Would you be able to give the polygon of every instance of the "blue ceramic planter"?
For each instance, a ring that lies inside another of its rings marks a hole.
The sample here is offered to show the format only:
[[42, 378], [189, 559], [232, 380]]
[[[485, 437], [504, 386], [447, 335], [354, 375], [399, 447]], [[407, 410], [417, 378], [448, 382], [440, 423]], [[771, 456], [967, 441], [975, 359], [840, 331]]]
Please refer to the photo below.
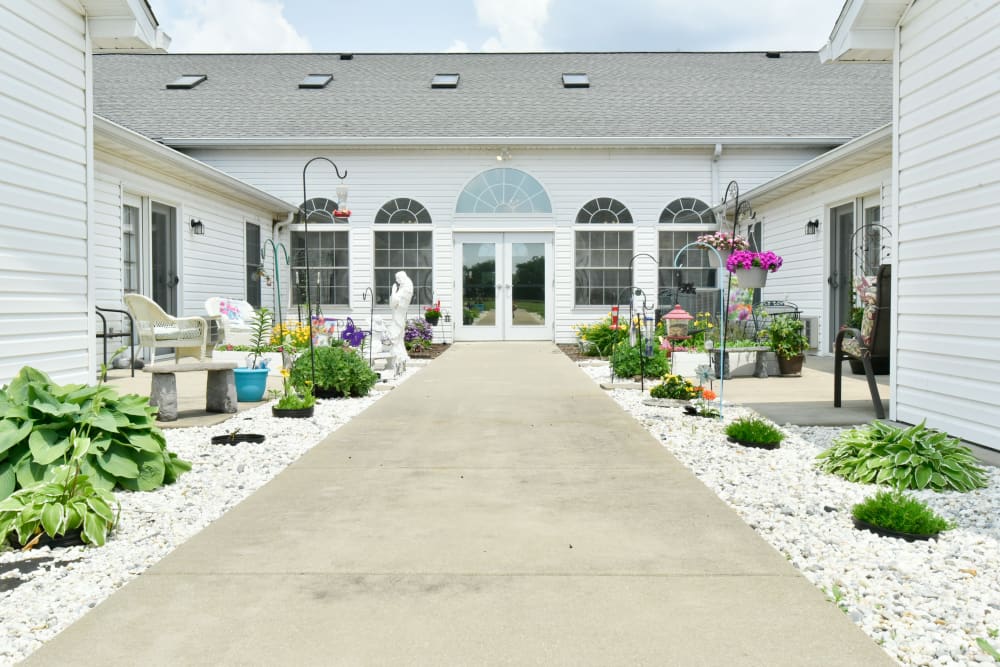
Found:
[[237, 398], [238, 402], [258, 402], [262, 400], [265, 392], [268, 374], [268, 368], [253, 369], [243, 368], [234, 369]]

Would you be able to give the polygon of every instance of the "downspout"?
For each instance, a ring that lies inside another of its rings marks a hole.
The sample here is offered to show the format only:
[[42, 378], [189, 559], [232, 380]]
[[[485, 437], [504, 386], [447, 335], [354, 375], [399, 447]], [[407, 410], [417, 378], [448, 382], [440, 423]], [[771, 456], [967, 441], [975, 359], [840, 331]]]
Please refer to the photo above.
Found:
[[96, 275], [95, 266], [96, 238], [95, 209], [94, 202], [95, 192], [93, 94], [93, 63], [91, 49], [91, 34], [87, 10], [82, 8], [85, 32], [85, 102], [85, 188], [86, 206], [85, 210], [86, 248], [86, 309], [85, 318], [87, 323], [87, 376], [85, 380], [89, 385], [97, 376], [96, 352]]
[[721, 157], [723, 148], [722, 143], [716, 143], [713, 152], [712, 162], [710, 166], [711, 178], [711, 190], [712, 196], [710, 199], [710, 203], [716, 194], [720, 191], [720, 172], [719, 161]]

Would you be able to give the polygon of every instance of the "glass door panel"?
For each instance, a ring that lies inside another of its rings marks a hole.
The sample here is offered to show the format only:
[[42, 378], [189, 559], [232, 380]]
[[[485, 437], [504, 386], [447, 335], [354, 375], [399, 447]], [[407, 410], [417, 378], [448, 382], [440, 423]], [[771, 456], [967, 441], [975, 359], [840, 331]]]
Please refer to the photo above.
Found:
[[151, 298], [168, 314], [177, 315], [178, 300], [177, 296], [179, 279], [177, 257], [176, 209], [157, 202], [151, 202], [151, 223], [150, 227], [152, 286]]
[[456, 254], [460, 264], [458, 268], [460, 279], [460, 300], [461, 318], [457, 323], [457, 329], [460, 333], [459, 337], [468, 340], [502, 340], [501, 313], [503, 294], [497, 272], [498, 266], [502, 266], [500, 261], [501, 245], [495, 235], [471, 234], [462, 236], [456, 235]]
[[831, 264], [828, 282], [830, 289], [830, 318], [829, 337], [831, 351], [837, 333], [841, 326], [849, 322], [851, 313], [853, 289], [851, 284], [852, 276], [852, 253], [851, 242], [854, 229], [855, 205], [853, 202], [835, 208], [830, 211], [831, 223]]

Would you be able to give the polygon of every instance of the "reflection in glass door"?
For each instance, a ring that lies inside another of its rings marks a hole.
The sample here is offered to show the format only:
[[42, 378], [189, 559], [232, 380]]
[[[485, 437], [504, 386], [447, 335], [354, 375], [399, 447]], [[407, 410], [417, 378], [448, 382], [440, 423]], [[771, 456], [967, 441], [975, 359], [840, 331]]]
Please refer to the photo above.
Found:
[[151, 202], [150, 244], [151, 248], [152, 293], [151, 298], [168, 314], [177, 315], [178, 301], [177, 297], [179, 278], [177, 260], [177, 250], [176, 209], [158, 202]]
[[462, 316], [456, 327], [456, 340], [552, 340], [552, 235], [539, 233], [492, 233], [488, 234], [456, 234], [456, 255], [460, 262], [457, 271]]
[[830, 288], [830, 325], [829, 329], [831, 352], [836, 335], [842, 325], [848, 323], [850, 319], [852, 303], [852, 253], [851, 242], [854, 229], [855, 203], [851, 202], [830, 210], [831, 248], [830, 256], [831, 260], [830, 273], [827, 281]]

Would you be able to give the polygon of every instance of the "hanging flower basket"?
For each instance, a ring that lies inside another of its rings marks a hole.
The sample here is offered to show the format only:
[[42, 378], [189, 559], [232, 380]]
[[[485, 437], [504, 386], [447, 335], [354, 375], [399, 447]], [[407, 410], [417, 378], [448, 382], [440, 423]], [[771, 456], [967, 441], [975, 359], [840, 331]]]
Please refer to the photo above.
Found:
[[768, 272], [761, 268], [757, 267], [753, 267], [749, 269], [738, 268], [734, 271], [739, 287], [744, 288], [761, 288], [765, 286]]

